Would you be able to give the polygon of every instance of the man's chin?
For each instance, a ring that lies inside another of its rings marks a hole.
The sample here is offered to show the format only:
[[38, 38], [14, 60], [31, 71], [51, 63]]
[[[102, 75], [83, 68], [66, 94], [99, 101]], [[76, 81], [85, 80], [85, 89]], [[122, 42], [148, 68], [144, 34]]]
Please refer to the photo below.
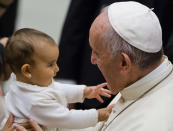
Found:
[[107, 85], [108, 89], [111, 91], [113, 95], [115, 95], [120, 92], [120, 90], [116, 90], [118, 89], [112, 87], [109, 85]]

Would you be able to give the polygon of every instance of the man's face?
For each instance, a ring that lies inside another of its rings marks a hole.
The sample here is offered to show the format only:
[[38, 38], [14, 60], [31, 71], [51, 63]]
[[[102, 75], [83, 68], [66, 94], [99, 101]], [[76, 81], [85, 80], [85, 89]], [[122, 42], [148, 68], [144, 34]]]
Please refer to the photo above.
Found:
[[91, 62], [92, 64], [96, 64], [102, 73], [107, 82], [108, 82], [110, 90], [115, 94], [120, 91], [121, 88], [122, 90], [121, 83], [120, 65], [119, 63], [120, 59], [118, 54], [116, 57], [111, 57], [111, 55], [107, 48], [105, 47], [101, 35], [102, 37], [102, 31], [97, 28], [99, 28], [97, 24], [93, 24], [90, 30], [90, 34], [89, 38], [91, 49], [92, 47]]

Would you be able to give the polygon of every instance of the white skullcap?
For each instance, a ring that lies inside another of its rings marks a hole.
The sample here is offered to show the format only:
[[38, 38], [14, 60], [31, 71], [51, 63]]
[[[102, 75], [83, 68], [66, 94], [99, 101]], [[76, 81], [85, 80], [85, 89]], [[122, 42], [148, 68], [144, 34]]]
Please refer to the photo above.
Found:
[[108, 17], [111, 25], [116, 32], [126, 41], [133, 46], [143, 51], [150, 53], [154, 53], [160, 51], [162, 47], [162, 32], [161, 27], [159, 21], [157, 17], [153, 11], [147, 7], [137, 2], [130, 1], [128, 2], [118, 2], [111, 4], [108, 8]]

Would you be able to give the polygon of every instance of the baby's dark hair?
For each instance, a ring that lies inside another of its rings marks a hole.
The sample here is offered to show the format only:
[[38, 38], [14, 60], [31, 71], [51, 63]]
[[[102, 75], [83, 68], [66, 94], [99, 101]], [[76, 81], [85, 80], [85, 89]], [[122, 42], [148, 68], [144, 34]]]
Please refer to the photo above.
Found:
[[34, 63], [33, 56], [36, 49], [34, 46], [34, 45], [38, 44], [47, 43], [51, 44], [55, 44], [55, 41], [48, 35], [44, 33], [34, 29], [28, 28], [24, 28], [15, 32], [9, 40], [5, 49], [5, 60], [9, 65], [14, 73], [21, 72], [21, 69], [22, 65], [27, 64], [34, 65]]

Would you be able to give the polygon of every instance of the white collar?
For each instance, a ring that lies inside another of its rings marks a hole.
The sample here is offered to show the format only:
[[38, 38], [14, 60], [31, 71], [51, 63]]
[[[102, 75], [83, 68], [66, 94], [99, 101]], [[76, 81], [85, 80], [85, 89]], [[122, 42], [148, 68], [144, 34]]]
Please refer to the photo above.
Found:
[[121, 91], [120, 92], [121, 96], [126, 100], [132, 100], [136, 99], [142, 95], [156, 85], [165, 78], [169, 75], [172, 70], [173, 67], [171, 62], [170, 62], [166, 56], [162, 56], [164, 57], [164, 60], [158, 67], [148, 74], [131, 85], [126, 88], [125, 88]]
[[[18, 88], [19, 88], [26, 91], [37, 92], [45, 90], [45, 89], [54, 87], [54, 82], [52, 79], [52, 83], [48, 86], [42, 86], [34, 85], [22, 82], [16, 80], [16, 77], [14, 73], [13, 74], [12, 72], [11, 77], [13, 81], [15, 85], [16, 84]], [[13, 88], [10, 89], [15, 90], [14, 86]]]

